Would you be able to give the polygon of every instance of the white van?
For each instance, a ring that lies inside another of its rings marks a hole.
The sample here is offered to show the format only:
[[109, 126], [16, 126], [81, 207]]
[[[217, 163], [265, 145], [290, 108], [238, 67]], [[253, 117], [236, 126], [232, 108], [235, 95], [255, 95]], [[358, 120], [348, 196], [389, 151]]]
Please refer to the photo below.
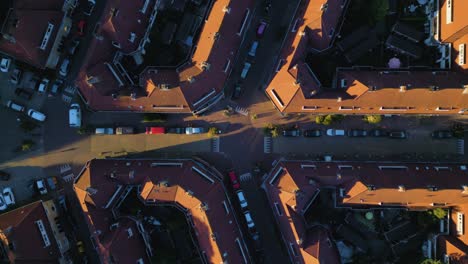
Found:
[[7, 103], [7, 107], [12, 109], [18, 112], [24, 112], [25, 109], [24, 106], [18, 104], [10, 100]]
[[78, 104], [71, 104], [71, 106], [69, 112], [69, 123], [70, 127], [74, 127], [78, 128], [81, 127], [81, 112], [80, 105]]
[[254, 57], [255, 57], [257, 48], [259, 43], [258, 41], [254, 41], [251, 46], [250, 51], [248, 53], [249, 56]]
[[31, 118], [41, 122], [45, 121], [46, 117], [47, 116], [42, 113], [33, 109], [29, 109], [27, 113], [30, 118], [31, 116]]
[[247, 208], [248, 204], [242, 191], [240, 190], [236, 192], [238, 199], [240, 203], [241, 209], [243, 210]]

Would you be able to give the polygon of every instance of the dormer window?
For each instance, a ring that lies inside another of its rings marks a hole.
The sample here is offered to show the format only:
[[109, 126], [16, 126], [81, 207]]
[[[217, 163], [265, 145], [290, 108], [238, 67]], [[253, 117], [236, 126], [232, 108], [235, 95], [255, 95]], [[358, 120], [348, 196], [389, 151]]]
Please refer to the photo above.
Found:
[[117, 41], [112, 41], [112, 45], [117, 48], [120, 49], [121, 47], [120, 43], [116, 42]]

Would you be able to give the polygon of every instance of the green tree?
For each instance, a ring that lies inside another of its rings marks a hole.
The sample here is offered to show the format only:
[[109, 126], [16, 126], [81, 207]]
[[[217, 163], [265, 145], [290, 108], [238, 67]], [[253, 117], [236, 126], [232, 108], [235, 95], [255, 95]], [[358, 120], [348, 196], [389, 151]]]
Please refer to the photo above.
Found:
[[322, 124], [324, 120], [325, 116], [316, 116], [315, 118], [315, 122], [318, 124]]
[[371, 124], [377, 124], [381, 122], [382, 120], [382, 115], [368, 115], [364, 116], [363, 120]]
[[447, 215], [447, 211], [445, 209], [441, 208], [436, 208], [432, 210], [431, 214], [438, 219], [444, 219]]
[[24, 130], [22, 131], [29, 132], [36, 128], [37, 126], [34, 122], [27, 120], [22, 120], [21, 119], [20, 128]]
[[143, 116], [143, 122], [165, 122], [167, 120], [167, 116], [163, 114], [155, 113], [145, 113]]
[[207, 134], [209, 138], [210, 137], [213, 137], [217, 134], [218, 130], [216, 127], [210, 127]]
[[378, 22], [383, 20], [387, 14], [389, 7], [388, 0], [371, 0], [373, 1], [369, 1], [370, 7], [370, 12], [371, 16], [369, 18], [369, 23], [373, 25], [377, 23]]
[[439, 260], [429, 259], [424, 259], [424, 260], [419, 263], [422, 264], [441, 264], [443, 263]]

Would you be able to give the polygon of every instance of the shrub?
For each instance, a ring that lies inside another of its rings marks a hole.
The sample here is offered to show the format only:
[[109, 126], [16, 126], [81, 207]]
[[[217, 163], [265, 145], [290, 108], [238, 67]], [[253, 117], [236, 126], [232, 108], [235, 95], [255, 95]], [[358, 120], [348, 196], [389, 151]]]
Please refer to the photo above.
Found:
[[167, 120], [167, 116], [163, 114], [155, 113], [145, 113], [143, 116], [143, 122], [165, 122]]
[[325, 116], [316, 116], [315, 118], [315, 122], [318, 124], [322, 124], [324, 120]]
[[371, 124], [377, 124], [381, 122], [382, 120], [382, 115], [367, 115], [362, 119], [367, 122]]
[[274, 139], [275, 138], [279, 136], [279, 129], [280, 128], [276, 127], [275, 128], [271, 130], [271, 135]]
[[324, 116], [317, 116], [315, 119], [315, 121], [317, 124], [328, 125], [332, 124], [333, 122], [337, 122], [341, 121], [344, 117], [343, 115], [328, 115]]
[[27, 151], [32, 150], [30, 149], [34, 146], [34, 142], [31, 140], [23, 140], [21, 147], [22, 152], [23, 151]]
[[278, 137], [280, 132], [279, 130], [279, 126], [275, 125], [271, 123], [269, 123], [264, 126], [263, 131], [265, 135], [269, 135], [273, 137]]
[[252, 114], [251, 117], [252, 120], [256, 120], [258, 118], [257, 114]]

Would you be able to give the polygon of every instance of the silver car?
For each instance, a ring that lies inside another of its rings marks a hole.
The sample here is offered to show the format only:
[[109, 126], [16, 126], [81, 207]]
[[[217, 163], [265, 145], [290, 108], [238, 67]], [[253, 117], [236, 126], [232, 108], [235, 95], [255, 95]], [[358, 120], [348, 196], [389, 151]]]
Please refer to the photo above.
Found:
[[187, 135], [196, 134], [200, 134], [205, 133], [205, 132], [204, 128], [200, 127], [187, 127], [185, 132]]

